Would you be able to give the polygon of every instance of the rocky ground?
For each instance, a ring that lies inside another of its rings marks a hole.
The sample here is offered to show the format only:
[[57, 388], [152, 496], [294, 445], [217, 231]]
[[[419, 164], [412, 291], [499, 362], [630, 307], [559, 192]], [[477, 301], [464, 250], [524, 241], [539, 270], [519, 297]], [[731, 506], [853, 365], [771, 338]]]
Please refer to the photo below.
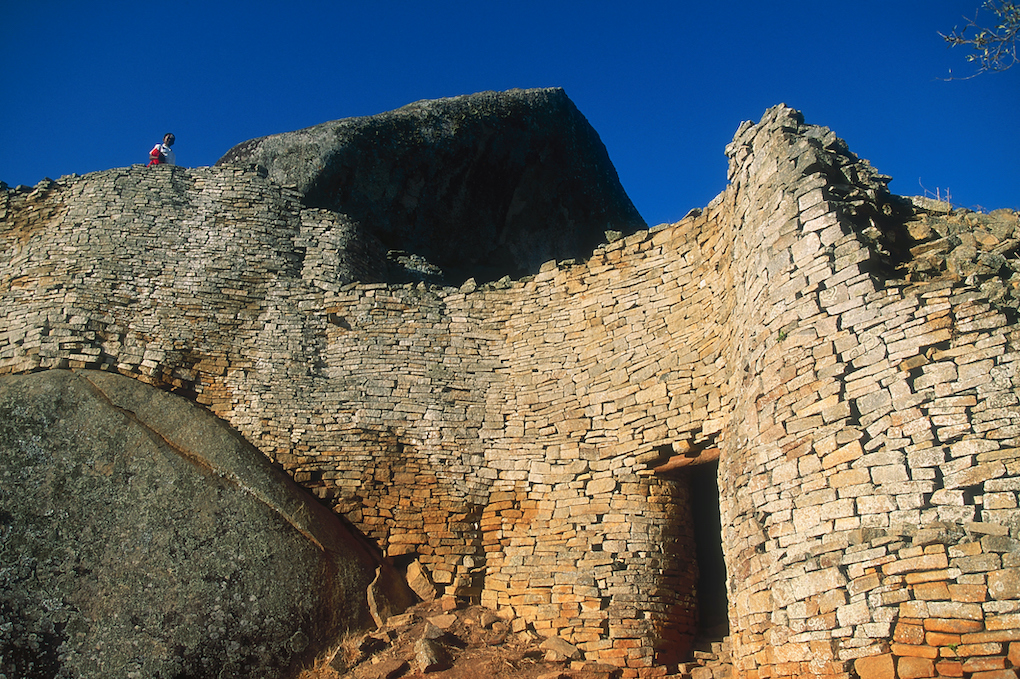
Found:
[[[504, 620], [488, 609], [479, 606], [457, 607], [452, 598], [419, 604], [401, 615], [392, 617], [383, 628], [345, 640], [332, 657], [323, 658], [316, 667], [305, 672], [299, 679], [409, 679], [427, 676], [439, 679], [615, 679], [623, 675], [621, 668], [583, 660], [574, 647], [557, 638], [543, 639], [522, 624]], [[691, 661], [672, 668], [662, 668], [662, 677], [680, 679], [727, 679], [731, 674], [724, 642], [702, 645], [706, 650], [696, 651]]]

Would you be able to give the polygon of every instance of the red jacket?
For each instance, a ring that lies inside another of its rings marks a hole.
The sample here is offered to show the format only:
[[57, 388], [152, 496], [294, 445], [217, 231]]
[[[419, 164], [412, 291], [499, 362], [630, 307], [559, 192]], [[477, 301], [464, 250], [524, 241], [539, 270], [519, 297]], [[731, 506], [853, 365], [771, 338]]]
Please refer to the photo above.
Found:
[[157, 165], [165, 162], [165, 158], [162, 153], [160, 149], [161, 145], [157, 144], [149, 153], [150, 160], [147, 166]]

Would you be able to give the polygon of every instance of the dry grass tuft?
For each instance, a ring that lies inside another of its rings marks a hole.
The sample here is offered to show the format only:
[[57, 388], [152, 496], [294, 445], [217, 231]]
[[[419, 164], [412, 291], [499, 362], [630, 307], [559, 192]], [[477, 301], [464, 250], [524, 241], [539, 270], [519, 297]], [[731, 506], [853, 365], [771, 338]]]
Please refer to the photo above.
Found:
[[332, 666], [334, 659], [339, 655], [343, 662], [343, 666], [349, 667], [357, 662], [360, 658], [360, 636], [352, 634], [345, 634], [341, 639], [338, 645], [332, 648], [315, 660], [312, 667], [304, 670], [298, 675], [298, 679], [341, 679], [342, 675]]

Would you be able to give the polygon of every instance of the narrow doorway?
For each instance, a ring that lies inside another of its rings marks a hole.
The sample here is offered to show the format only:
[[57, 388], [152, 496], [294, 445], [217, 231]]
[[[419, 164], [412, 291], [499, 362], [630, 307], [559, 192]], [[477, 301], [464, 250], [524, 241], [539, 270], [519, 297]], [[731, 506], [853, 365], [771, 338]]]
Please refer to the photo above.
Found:
[[691, 508], [699, 576], [697, 586], [697, 601], [699, 612], [699, 636], [703, 639], [721, 639], [729, 634], [728, 605], [726, 589], [726, 568], [723, 555], [718, 482], [718, 460], [709, 463], [691, 466], [689, 470], [690, 478]]

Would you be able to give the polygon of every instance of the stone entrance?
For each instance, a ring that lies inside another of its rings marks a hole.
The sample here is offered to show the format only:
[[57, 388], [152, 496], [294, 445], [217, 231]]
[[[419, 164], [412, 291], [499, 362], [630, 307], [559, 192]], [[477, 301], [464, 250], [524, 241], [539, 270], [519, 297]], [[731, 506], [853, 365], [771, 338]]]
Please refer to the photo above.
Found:
[[706, 464], [690, 467], [687, 475], [691, 490], [691, 512], [699, 575], [696, 592], [699, 615], [698, 636], [702, 638], [719, 639], [729, 634], [728, 598], [726, 592], [726, 568], [722, 548], [722, 530], [719, 510], [718, 461]]

